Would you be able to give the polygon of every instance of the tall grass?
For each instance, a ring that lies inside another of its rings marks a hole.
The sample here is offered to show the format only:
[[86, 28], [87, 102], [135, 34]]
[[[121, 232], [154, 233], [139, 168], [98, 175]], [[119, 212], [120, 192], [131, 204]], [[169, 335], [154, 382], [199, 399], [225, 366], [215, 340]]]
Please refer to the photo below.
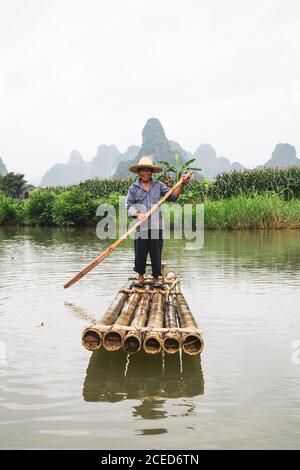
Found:
[[276, 194], [268, 193], [264, 193], [253, 197], [248, 197], [242, 194], [238, 196], [226, 199], [216, 201], [206, 200], [204, 207], [204, 212], [205, 228], [210, 229], [232, 229], [236, 230], [243, 229], [289, 229], [300, 228], [300, 199], [293, 199], [287, 202], [283, 198]]

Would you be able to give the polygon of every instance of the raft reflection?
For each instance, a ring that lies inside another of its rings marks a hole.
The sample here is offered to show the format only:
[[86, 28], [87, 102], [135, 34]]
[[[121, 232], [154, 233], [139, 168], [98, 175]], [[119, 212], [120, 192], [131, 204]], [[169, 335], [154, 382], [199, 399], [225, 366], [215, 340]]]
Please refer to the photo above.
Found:
[[[92, 353], [83, 387], [83, 396], [85, 401], [115, 402], [127, 399], [144, 399], [143, 405], [134, 408], [134, 415], [139, 415], [148, 418], [162, 417], [159, 408], [164, 402], [166, 398], [193, 397], [204, 393], [204, 383], [201, 365], [200, 357], [187, 357], [184, 353], [181, 360], [179, 354], [173, 355], [162, 354], [154, 356], [141, 352], [133, 356], [128, 356], [122, 351], [109, 352], [104, 350], [97, 350]], [[154, 398], [156, 410], [151, 406]]]

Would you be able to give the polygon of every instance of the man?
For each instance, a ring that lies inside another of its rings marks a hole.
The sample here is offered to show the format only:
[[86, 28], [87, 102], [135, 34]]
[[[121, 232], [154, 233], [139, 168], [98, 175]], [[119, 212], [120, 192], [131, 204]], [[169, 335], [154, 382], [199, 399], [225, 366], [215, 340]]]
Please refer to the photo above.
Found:
[[[127, 196], [126, 206], [129, 216], [135, 217], [139, 220], [144, 221], [140, 226], [135, 233], [134, 241], [135, 259], [134, 269], [138, 274], [138, 281], [133, 285], [136, 287], [143, 287], [146, 267], [147, 255], [150, 254], [153, 280], [153, 287], [161, 287], [159, 280], [161, 273], [161, 262], [163, 243], [163, 228], [162, 213], [160, 208], [155, 211], [147, 220], [145, 213], [155, 205], [170, 188], [161, 181], [152, 179], [152, 174], [163, 172], [162, 168], [153, 164], [151, 156], [142, 156], [137, 165], [131, 166], [128, 170], [139, 174], [139, 179], [130, 186]], [[166, 199], [169, 201], [175, 201], [180, 195], [184, 186], [189, 180], [191, 176], [185, 175], [183, 178], [183, 183]]]

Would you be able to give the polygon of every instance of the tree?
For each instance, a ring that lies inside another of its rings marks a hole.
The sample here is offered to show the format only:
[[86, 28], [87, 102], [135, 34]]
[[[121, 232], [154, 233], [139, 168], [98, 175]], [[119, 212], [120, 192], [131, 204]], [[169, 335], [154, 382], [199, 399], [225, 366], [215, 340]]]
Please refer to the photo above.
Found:
[[23, 174], [10, 172], [6, 175], [4, 176], [0, 176], [0, 190], [8, 196], [15, 198], [20, 198], [22, 194], [23, 189], [27, 182], [26, 181]]

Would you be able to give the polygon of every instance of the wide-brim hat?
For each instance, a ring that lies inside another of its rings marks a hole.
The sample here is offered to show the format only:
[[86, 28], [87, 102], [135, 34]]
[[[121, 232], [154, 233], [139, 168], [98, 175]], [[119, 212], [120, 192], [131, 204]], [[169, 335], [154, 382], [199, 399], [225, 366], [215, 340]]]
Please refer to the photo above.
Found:
[[148, 168], [154, 173], [159, 173], [163, 171], [163, 168], [157, 165], [154, 165], [151, 157], [149, 156], [142, 156], [137, 164], [130, 167], [129, 166], [129, 171], [136, 173], [142, 168]]

